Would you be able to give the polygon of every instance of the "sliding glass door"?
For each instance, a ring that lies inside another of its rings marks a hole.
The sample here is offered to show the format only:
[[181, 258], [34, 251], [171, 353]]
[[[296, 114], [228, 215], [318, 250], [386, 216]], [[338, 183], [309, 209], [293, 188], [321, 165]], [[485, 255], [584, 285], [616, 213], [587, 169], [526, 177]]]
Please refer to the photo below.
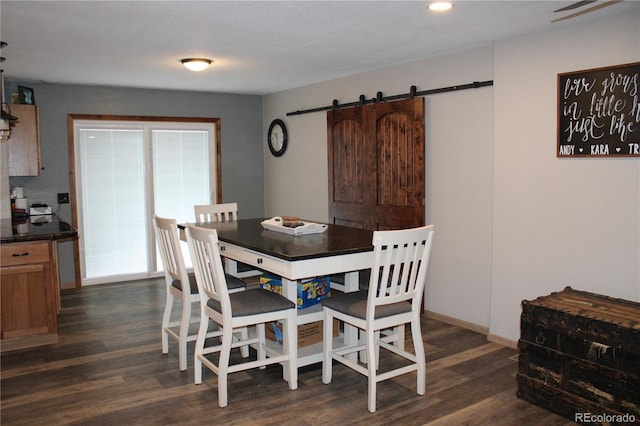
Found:
[[193, 205], [198, 204], [208, 204], [215, 200], [212, 190], [213, 186], [211, 181], [213, 168], [210, 159], [210, 131], [192, 131], [152, 130], [153, 183], [155, 210], [160, 216], [174, 217], [183, 222], [195, 220]]
[[143, 278], [156, 275], [162, 266], [158, 260], [151, 222], [154, 213], [161, 216], [175, 218], [180, 222], [194, 221], [193, 208], [194, 204], [207, 204], [216, 201], [216, 131], [214, 123], [94, 121], [75, 120], [74, 124], [76, 192], [81, 274], [83, 285]]
[[132, 275], [146, 273], [148, 261], [146, 246], [144, 133], [142, 129], [114, 129], [87, 127], [79, 129], [78, 157], [80, 168], [75, 171], [81, 183], [78, 187], [82, 189], [76, 199], [80, 201], [81, 229], [83, 261], [83, 279], [92, 279], [114, 275]]

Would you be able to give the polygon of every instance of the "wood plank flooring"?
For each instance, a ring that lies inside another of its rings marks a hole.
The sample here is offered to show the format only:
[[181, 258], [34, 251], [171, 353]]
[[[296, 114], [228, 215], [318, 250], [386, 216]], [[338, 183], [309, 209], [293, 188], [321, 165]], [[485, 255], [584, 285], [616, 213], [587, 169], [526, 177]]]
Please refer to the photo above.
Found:
[[232, 374], [229, 379], [229, 406], [221, 410], [217, 405], [217, 376], [205, 369], [203, 385], [193, 385], [193, 345], [189, 345], [189, 369], [185, 372], [179, 372], [176, 343], [170, 340], [170, 354], [161, 355], [160, 324], [164, 300], [164, 283], [159, 279], [62, 290], [62, 311], [59, 317], [59, 343], [51, 346], [3, 354], [1, 358], [0, 422], [4, 425], [209, 425], [490, 425], [570, 425], [570, 421], [516, 398], [517, 351], [487, 341], [483, 335], [431, 319], [423, 319], [423, 334], [427, 356], [427, 394], [419, 397], [415, 392], [415, 374], [409, 374], [378, 384], [377, 413], [367, 412], [367, 385], [365, 377], [341, 365], [335, 365], [332, 384], [322, 385], [320, 364], [300, 369], [299, 389], [291, 392], [282, 378], [282, 367], [276, 366]]

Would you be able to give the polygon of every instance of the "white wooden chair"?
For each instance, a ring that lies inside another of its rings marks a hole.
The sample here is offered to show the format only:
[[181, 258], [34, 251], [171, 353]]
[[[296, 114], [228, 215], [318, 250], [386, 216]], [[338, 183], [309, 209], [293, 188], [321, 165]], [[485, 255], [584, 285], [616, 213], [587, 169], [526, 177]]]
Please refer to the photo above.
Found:
[[[241, 293], [230, 293], [227, 289], [227, 283], [220, 256], [216, 229], [199, 228], [190, 223], [187, 227], [187, 237], [197, 283], [200, 294], [201, 315], [194, 357], [195, 383], [202, 384], [202, 366], [204, 365], [218, 375], [218, 406], [223, 407], [228, 405], [227, 386], [227, 375], [232, 373], [276, 363], [283, 363], [283, 377], [288, 380], [290, 389], [297, 389], [297, 341], [296, 308], [295, 303], [280, 295], [266, 290], [257, 288], [247, 290]], [[265, 323], [279, 321], [283, 323], [284, 338], [281, 352], [273, 349], [267, 350], [265, 344]], [[234, 364], [230, 364], [231, 350], [237, 347], [245, 347], [249, 345], [257, 345], [257, 359]], [[239, 329], [256, 325], [257, 336], [253, 338], [244, 338], [240, 341], [233, 342], [233, 333]], [[206, 339], [209, 320], [219, 325], [217, 334], [220, 338], [220, 343]], [[214, 357], [206, 356], [218, 352], [217, 365]], [[205, 346], [208, 341], [212, 346]]]
[[[225, 203], [205, 205], [195, 205], [194, 208], [196, 222], [217, 222], [234, 221], [238, 220], [238, 208], [237, 203]], [[263, 271], [255, 269], [248, 265], [231, 259], [225, 259], [225, 271], [230, 275], [239, 278], [243, 278], [261, 275]]]
[[234, 221], [238, 219], [238, 208], [237, 203], [219, 203], [221, 204], [195, 205], [194, 208], [196, 222], [215, 222]]
[[[420, 313], [434, 232], [434, 225], [410, 229], [387, 231], [375, 231], [373, 235], [374, 252], [369, 287], [367, 291], [338, 294], [322, 301], [324, 317], [322, 380], [325, 384], [331, 383], [333, 359], [368, 377], [368, 408], [371, 413], [376, 411], [376, 383], [417, 370], [417, 394], [425, 395], [425, 368], [426, 364], [420, 324]], [[361, 329], [365, 339], [350, 347], [333, 348], [333, 322], [334, 318]], [[410, 323], [414, 352], [409, 352], [400, 346], [391, 344], [391, 338], [381, 337], [381, 330], [398, 327]], [[381, 348], [392, 352], [408, 360], [410, 364], [378, 374], [379, 352]], [[366, 366], [354, 355], [366, 349], [365, 360], [369, 360]]]
[[[187, 342], [196, 340], [196, 334], [189, 334], [190, 323], [199, 321], [198, 315], [192, 319], [191, 311], [192, 304], [200, 300], [194, 275], [186, 270], [178, 235], [177, 220], [168, 218], [164, 218], [154, 215], [153, 222], [157, 245], [159, 250], [164, 270], [166, 289], [166, 299], [162, 323], [162, 353], [167, 354], [169, 350], [168, 340], [169, 336], [178, 342], [179, 366], [181, 371], [185, 371], [187, 367]], [[243, 291], [247, 285], [242, 280], [230, 277], [228, 284], [233, 291]], [[182, 304], [181, 316], [179, 321], [171, 319], [175, 299], [181, 300]], [[244, 354], [248, 356], [248, 351]]]

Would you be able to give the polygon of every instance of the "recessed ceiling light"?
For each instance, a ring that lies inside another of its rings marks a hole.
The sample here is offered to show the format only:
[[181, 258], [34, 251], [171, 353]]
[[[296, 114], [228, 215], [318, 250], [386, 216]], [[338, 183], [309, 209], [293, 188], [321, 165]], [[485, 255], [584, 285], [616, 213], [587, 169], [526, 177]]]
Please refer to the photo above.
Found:
[[450, 2], [433, 2], [429, 4], [428, 8], [432, 11], [438, 12], [447, 11], [453, 8], [453, 4]]
[[187, 68], [193, 71], [201, 71], [209, 67], [213, 60], [202, 58], [187, 58], [181, 60], [182, 64]]

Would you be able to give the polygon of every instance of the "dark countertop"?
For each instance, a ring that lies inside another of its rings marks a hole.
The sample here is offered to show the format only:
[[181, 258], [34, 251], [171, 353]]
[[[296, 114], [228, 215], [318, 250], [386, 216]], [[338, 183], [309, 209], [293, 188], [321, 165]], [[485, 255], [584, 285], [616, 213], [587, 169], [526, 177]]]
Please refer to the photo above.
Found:
[[67, 223], [55, 215], [46, 215], [44, 216], [32, 216], [26, 220], [28, 221], [14, 222], [10, 219], [4, 219], [0, 220], [0, 228], [1, 238], [0, 243], [7, 243], [24, 242], [42, 240], [58, 240], [77, 237], [77, 230]]
[[[270, 230], [265, 230], [260, 223], [264, 218], [257, 219], [242, 219], [235, 221], [225, 222], [195, 223], [196, 227], [213, 228], [217, 230], [219, 240], [263, 253], [289, 261], [295, 261], [308, 259], [369, 251], [373, 250], [372, 239], [373, 231], [330, 224], [325, 232], [321, 233], [294, 236]], [[186, 228], [182, 224], [178, 227]]]

